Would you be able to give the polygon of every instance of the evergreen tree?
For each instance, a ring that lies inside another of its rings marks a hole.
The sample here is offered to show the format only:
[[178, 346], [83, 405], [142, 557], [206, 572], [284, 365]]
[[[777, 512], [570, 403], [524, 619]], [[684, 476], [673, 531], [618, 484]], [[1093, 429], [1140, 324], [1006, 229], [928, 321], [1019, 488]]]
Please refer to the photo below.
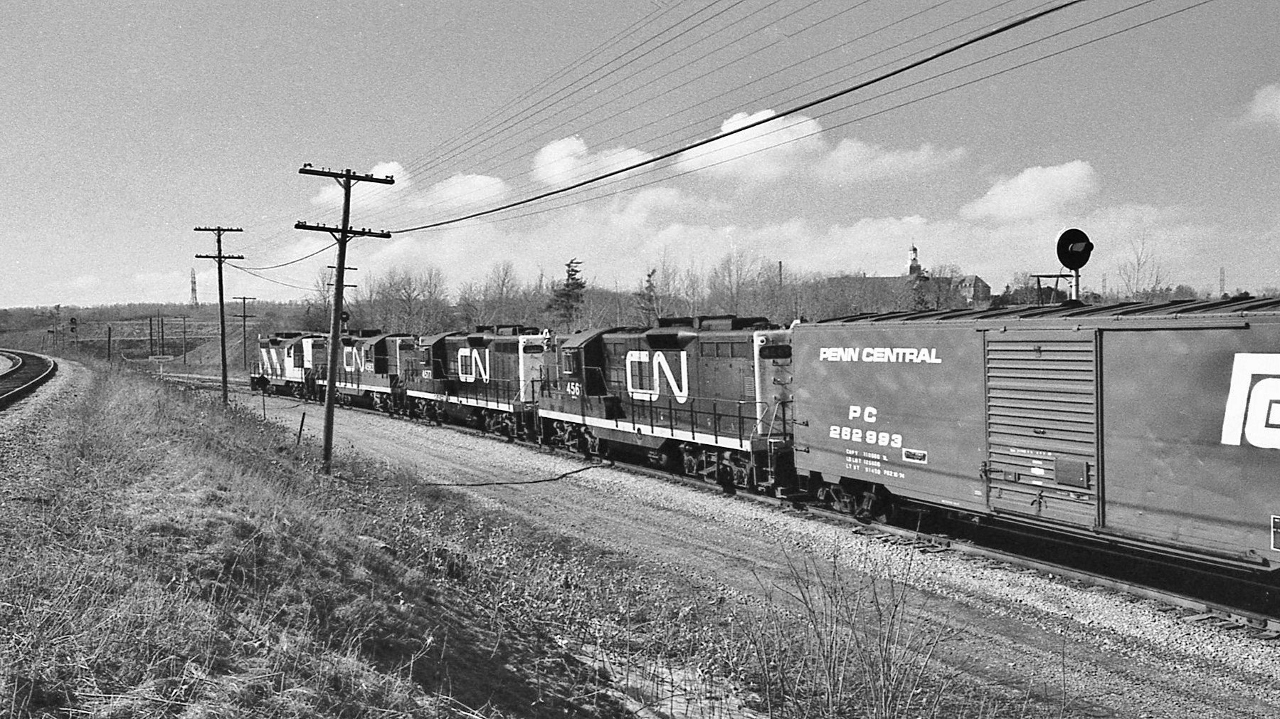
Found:
[[577, 320], [584, 301], [584, 295], [587, 285], [581, 277], [579, 267], [581, 262], [575, 258], [566, 263], [566, 277], [564, 281], [553, 289], [552, 297], [547, 305], [547, 309], [563, 322], [566, 330], [572, 329], [573, 323]]

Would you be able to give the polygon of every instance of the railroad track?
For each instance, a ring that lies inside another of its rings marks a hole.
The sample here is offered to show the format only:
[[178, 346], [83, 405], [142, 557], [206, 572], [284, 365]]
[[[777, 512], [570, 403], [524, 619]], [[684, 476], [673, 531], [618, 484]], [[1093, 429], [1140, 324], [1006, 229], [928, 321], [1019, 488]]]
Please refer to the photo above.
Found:
[[32, 353], [9, 350], [0, 350], [0, 354], [9, 362], [10, 366], [0, 376], [0, 410], [4, 409], [32, 392], [56, 372], [57, 364], [51, 358]]
[[[1270, 584], [1243, 577], [1229, 579], [1189, 565], [1172, 565], [1165, 559], [1146, 559], [1101, 545], [1088, 547], [1083, 553], [1094, 557], [1095, 561], [1076, 560], [1054, 561], [1045, 557], [1078, 557], [1082, 552], [1079, 546], [1063, 543], [1054, 546], [1054, 537], [1021, 533], [1006, 545], [1020, 547], [1017, 552], [1001, 548], [999, 542], [951, 533], [908, 528], [880, 522], [869, 522], [821, 505], [741, 491], [734, 496], [785, 510], [801, 510], [815, 520], [844, 525], [856, 532], [889, 542], [910, 545], [924, 552], [952, 552], [1111, 590], [1133, 597], [1153, 601], [1180, 613], [1185, 621], [1214, 625], [1225, 631], [1245, 630], [1262, 639], [1280, 640], [1280, 583]], [[723, 493], [722, 487], [700, 478], [683, 476], [641, 465], [608, 462], [622, 471], [678, 483], [701, 491]], [[1171, 573], [1195, 576], [1181, 584], [1208, 587], [1210, 591], [1199, 593], [1158, 586], [1139, 578]], [[185, 384], [209, 386], [214, 383], [193, 378], [174, 379]], [[352, 410], [390, 418], [386, 413], [361, 407], [343, 407]], [[480, 430], [456, 425], [447, 425], [456, 431], [484, 435]], [[1038, 556], [1028, 556], [1027, 548], [1033, 544], [1039, 547]], [[1245, 599], [1237, 603], [1229, 599], [1236, 590]], [[1109, 561], [1099, 564], [1095, 559], [1103, 553]], [[238, 393], [250, 394], [243, 388], [236, 388]]]
[[[881, 522], [865, 521], [821, 505], [739, 491], [733, 496], [779, 508], [802, 511], [816, 520], [843, 525], [860, 534], [878, 537], [883, 541], [912, 546], [922, 552], [953, 552], [1090, 585], [1158, 603], [1181, 613], [1182, 620], [1215, 625], [1227, 631], [1245, 630], [1262, 639], [1280, 640], [1280, 605], [1274, 597], [1280, 585], [1270, 585], [1246, 578], [1230, 579], [1188, 566], [1176, 566], [1175, 570], [1195, 573], [1210, 586], [1210, 597], [1150, 585], [1134, 578], [1171, 568], [1167, 560], [1144, 560], [1130, 553], [1112, 550], [1112, 565], [1128, 562], [1132, 565], [1123, 571], [1100, 571], [1081, 563], [1064, 563], [999, 548], [977, 539], [961, 538], [943, 533], [911, 529]], [[702, 479], [677, 475], [647, 467], [616, 465], [622, 470], [683, 484], [702, 491], [724, 493], [719, 486]], [[1039, 543], [1061, 541], [1039, 535], [1029, 536], [1023, 532], [1021, 546], [1024, 553], [1030, 541]], [[1243, 607], [1224, 599], [1234, 590], [1248, 596]], [[1042, 546], [1038, 554], [1053, 554], [1054, 548]], [[1091, 546], [1092, 553], [1105, 550]], [[1074, 546], [1074, 554], [1080, 554], [1080, 548]]]

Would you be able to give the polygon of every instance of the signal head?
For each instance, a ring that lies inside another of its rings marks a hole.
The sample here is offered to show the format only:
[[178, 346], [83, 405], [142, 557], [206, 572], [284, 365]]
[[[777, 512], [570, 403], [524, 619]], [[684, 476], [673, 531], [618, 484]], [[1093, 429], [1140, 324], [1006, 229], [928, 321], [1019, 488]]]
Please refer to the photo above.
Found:
[[1061, 233], [1057, 243], [1057, 257], [1063, 266], [1073, 271], [1081, 269], [1088, 261], [1094, 246], [1086, 234], [1082, 230], [1071, 228]]

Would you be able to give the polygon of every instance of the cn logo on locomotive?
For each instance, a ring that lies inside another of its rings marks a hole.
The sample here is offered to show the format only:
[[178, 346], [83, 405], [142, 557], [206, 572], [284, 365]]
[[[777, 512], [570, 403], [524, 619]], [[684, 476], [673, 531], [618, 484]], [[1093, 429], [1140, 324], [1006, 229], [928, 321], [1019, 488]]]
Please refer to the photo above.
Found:
[[1239, 353], [1235, 355], [1230, 387], [1225, 409], [1220, 443], [1227, 445], [1240, 445], [1243, 437], [1250, 445], [1262, 448], [1280, 449], [1280, 354]]
[[464, 382], [475, 382], [478, 380], [487, 383], [490, 377], [489, 349], [480, 350], [468, 347], [463, 347], [458, 349], [458, 367], [459, 379]]
[[633, 350], [627, 352], [626, 361], [627, 393], [634, 399], [642, 401], [656, 401], [661, 393], [659, 389], [660, 382], [664, 379], [676, 401], [682, 404], [688, 400], [688, 381], [687, 352], [681, 351], [679, 355], [680, 378], [678, 382], [663, 352], [653, 352], [652, 357], [645, 351]]

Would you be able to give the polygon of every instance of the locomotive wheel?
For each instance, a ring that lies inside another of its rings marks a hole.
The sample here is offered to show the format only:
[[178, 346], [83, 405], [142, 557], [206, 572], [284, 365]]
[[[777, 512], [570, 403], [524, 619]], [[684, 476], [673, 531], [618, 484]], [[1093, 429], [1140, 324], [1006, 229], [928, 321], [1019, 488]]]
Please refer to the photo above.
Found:
[[891, 498], [883, 496], [874, 489], [860, 493], [860, 499], [855, 515], [860, 519], [882, 523], [891, 523], [896, 517], [896, 506]]
[[582, 438], [581, 450], [585, 458], [590, 458], [599, 454], [601, 442], [590, 430], [584, 430]]
[[696, 476], [698, 468], [697, 453], [692, 453], [687, 450], [682, 450], [682, 471], [685, 476]]
[[853, 514], [854, 510], [853, 497], [849, 492], [839, 486], [834, 486], [827, 489], [827, 493], [834, 508], [842, 513]]

